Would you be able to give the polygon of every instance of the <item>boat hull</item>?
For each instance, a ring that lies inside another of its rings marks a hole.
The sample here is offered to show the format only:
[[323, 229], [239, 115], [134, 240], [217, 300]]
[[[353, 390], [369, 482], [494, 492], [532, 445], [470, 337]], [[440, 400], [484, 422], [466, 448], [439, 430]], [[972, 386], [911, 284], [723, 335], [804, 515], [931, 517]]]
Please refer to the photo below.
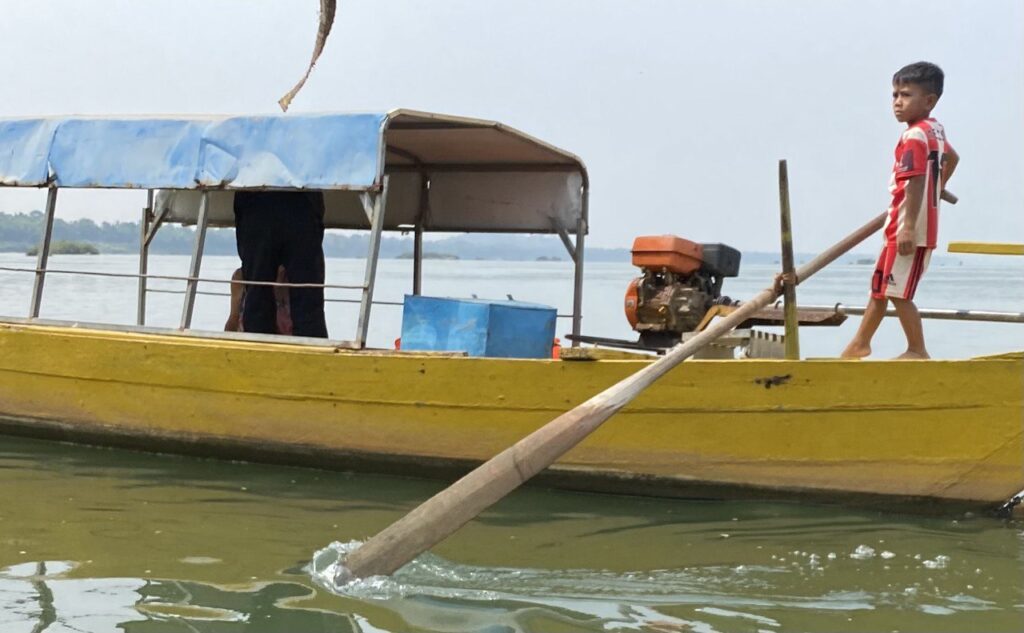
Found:
[[[11, 433], [167, 451], [335, 468], [453, 476], [494, 455], [543, 424], [646, 365], [644, 360], [563, 361], [466, 358], [410, 354], [355, 352], [334, 348], [19, 324], [0, 324], [0, 430]], [[1020, 354], [997, 358], [919, 362], [810, 360], [689, 361], [672, 371], [565, 456], [543, 476], [552, 484], [602, 491], [697, 497], [815, 497], [838, 501], [863, 499], [932, 501], [994, 507], [1024, 488], [1024, 362]]]

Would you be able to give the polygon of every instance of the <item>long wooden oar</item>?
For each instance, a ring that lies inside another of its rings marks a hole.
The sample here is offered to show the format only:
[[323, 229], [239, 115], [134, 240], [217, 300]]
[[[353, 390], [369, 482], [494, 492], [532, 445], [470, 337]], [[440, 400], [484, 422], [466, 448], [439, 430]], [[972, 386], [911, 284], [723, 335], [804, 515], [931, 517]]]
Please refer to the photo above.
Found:
[[[335, 579], [339, 584], [368, 576], [390, 574], [453, 533], [463, 525], [566, 453], [659, 378], [697, 351], [732, 329], [775, 300], [779, 294], [773, 284], [731, 313], [684, 343], [675, 346], [663, 357], [557, 418], [497, 455], [430, 499], [347, 555]], [[797, 284], [807, 279], [882, 227], [886, 217], [883, 213], [798, 269]]]

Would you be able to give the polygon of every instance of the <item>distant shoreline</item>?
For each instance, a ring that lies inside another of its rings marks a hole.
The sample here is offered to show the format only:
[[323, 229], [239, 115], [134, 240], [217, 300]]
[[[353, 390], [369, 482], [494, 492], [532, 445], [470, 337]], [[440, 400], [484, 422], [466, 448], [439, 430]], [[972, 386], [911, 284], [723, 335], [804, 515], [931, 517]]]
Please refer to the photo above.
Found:
[[[505, 261], [571, 263], [571, 259], [558, 237], [552, 235], [486, 234], [456, 234], [424, 242], [424, 258], [434, 260]], [[65, 221], [58, 218], [54, 223], [53, 240], [87, 243], [103, 254], [138, 254], [139, 226], [137, 222], [96, 223], [90, 220]], [[0, 252], [24, 253], [38, 243], [44, 217], [40, 211], [29, 213], [8, 214], [0, 212]], [[191, 255], [195, 234], [192, 228], [170, 225], [162, 227], [151, 244], [150, 255]], [[364, 259], [368, 250], [368, 234], [346, 234], [330, 231], [324, 237], [324, 254], [330, 258]], [[207, 255], [238, 255], [233, 229], [212, 228], [207, 231], [205, 250]], [[412, 257], [412, 238], [386, 235], [381, 239], [380, 254], [381, 259], [407, 259]], [[586, 262], [614, 262], [629, 264], [632, 258], [629, 248], [588, 247], [586, 251]], [[741, 265], [778, 265], [779, 254], [775, 252], [748, 251], [742, 253]], [[842, 257], [839, 263], [872, 266], [876, 257], [875, 252], [853, 252]], [[935, 253], [932, 265], [962, 265], [966, 261], [977, 261], [968, 257]], [[797, 264], [810, 260], [817, 253], [796, 253]]]
[[[460, 262], [497, 262], [572, 266], [572, 262], [567, 258], [534, 258], [462, 257], [449, 255], [433, 256], [429, 253], [424, 255], [424, 260]], [[932, 260], [932, 266], [944, 267], [1005, 266], [1009, 263], [1005, 260], [982, 255], [958, 256], [935, 256]], [[747, 266], [769, 267], [778, 266], [777, 257], [774, 253], [753, 252], [744, 254], [744, 258], [741, 263], [741, 271]], [[874, 258], [869, 265], [864, 262], [865, 258], [854, 253], [837, 261], [834, 265], [853, 266], [866, 270], [874, 266]], [[587, 258], [588, 264], [619, 264], [625, 266], [631, 266], [628, 255], [623, 259]], [[365, 255], [335, 255], [327, 254], [326, 258], [332, 260], [342, 260], [365, 261]], [[103, 256], [117, 256], [137, 258], [137, 252], [120, 251], [116, 252], [103, 250], [96, 254]], [[151, 252], [150, 256], [162, 256], [189, 257], [191, 253], [173, 252]], [[381, 261], [411, 261], [411, 256], [382, 256]], [[237, 253], [207, 252], [206, 257], [237, 257]], [[0, 250], [0, 255], [16, 255], [24, 257], [27, 253], [13, 250]], [[796, 259], [798, 264], [808, 261], [813, 256], [807, 253], [806, 257]], [[1016, 258], [1017, 263], [1024, 268], [1024, 258]], [[51, 256], [77, 253], [57, 253], [51, 252]]]

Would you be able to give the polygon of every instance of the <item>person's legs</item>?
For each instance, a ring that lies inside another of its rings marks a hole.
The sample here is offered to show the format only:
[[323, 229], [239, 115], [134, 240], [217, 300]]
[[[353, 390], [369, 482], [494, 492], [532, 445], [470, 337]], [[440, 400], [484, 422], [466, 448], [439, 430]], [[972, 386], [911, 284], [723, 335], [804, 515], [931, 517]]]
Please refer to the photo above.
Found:
[[230, 300], [229, 315], [224, 327], [225, 331], [242, 331], [241, 322], [241, 310], [245, 287], [240, 283], [243, 278], [241, 268], [237, 268], [232, 274], [230, 288]]
[[[276, 329], [277, 333], [285, 335], [293, 335], [293, 330], [290, 312], [290, 289], [287, 287], [276, 286], [273, 290], [277, 310], [276, 313]], [[276, 280], [279, 283], [289, 283], [285, 267], [283, 265], [278, 267], [278, 274]]]
[[896, 254], [895, 246], [884, 245], [881, 251], [871, 280], [870, 299], [857, 331], [853, 338], [841, 354], [841, 358], [862, 358], [871, 355], [871, 341], [883, 318], [888, 304], [886, 293], [887, 284]]
[[[323, 202], [321, 193], [296, 194], [289, 207], [289, 221], [284, 229], [285, 241], [283, 263], [290, 283], [324, 283], [323, 226]], [[324, 309], [324, 293], [322, 288], [291, 288], [289, 294], [293, 335], [324, 338], [328, 337]]]
[[930, 358], [925, 346], [922, 321], [913, 299], [920, 280], [927, 268], [930, 261], [931, 250], [923, 247], [918, 247], [912, 255], [898, 257], [893, 269], [894, 282], [889, 288], [888, 293], [893, 302], [899, 319], [907, 340], [907, 350], [896, 358], [903, 359], [925, 359]]
[[856, 333], [853, 338], [841, 354], [841, 358], [862, 358], [871, 355], [871, 341], [883, 318], [888, 304], [888, 299], [871, 297]]
[[908, 299], [892, 299], [900, 322], [907, 339], [907, 350], [896, 358], [903, 359], [926, 359], [930, 358], [925, 346], [922, 321], [919, 313], [913, 301]]
[[[237, 243], [242, 265], [242, 279], [248, 281], [273, 281], [277, 278], [278, 256], [273, 219], [275, 210], [263, 192], [236, 192], [234, 205]], [[272, 288], [268, 286], [254, 285], [246, 287], [242, 303], [242, 324], [245, 332], [276, 333], [276, 308]]]

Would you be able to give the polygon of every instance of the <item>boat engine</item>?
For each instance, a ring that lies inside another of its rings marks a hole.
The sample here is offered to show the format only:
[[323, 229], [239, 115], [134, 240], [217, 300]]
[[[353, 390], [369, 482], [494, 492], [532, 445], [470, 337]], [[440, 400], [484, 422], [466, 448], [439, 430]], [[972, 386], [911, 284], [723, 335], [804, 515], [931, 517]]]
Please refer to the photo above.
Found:
[[632, 263], [641, 269], [643, 275], [629, 283], [625, 297], [625, 314], [632, 328], [639, 333], [641, 345], [653, 347], [668, 347], [678, 343], [683, 333], [695, 330], [712, 305], [731, 303], [730, 299], [721, 295], [724, 278], [738, 276], [741, 252], [723, 244], [703, 244], [668, 235], [636, 237], [632, 250]]

